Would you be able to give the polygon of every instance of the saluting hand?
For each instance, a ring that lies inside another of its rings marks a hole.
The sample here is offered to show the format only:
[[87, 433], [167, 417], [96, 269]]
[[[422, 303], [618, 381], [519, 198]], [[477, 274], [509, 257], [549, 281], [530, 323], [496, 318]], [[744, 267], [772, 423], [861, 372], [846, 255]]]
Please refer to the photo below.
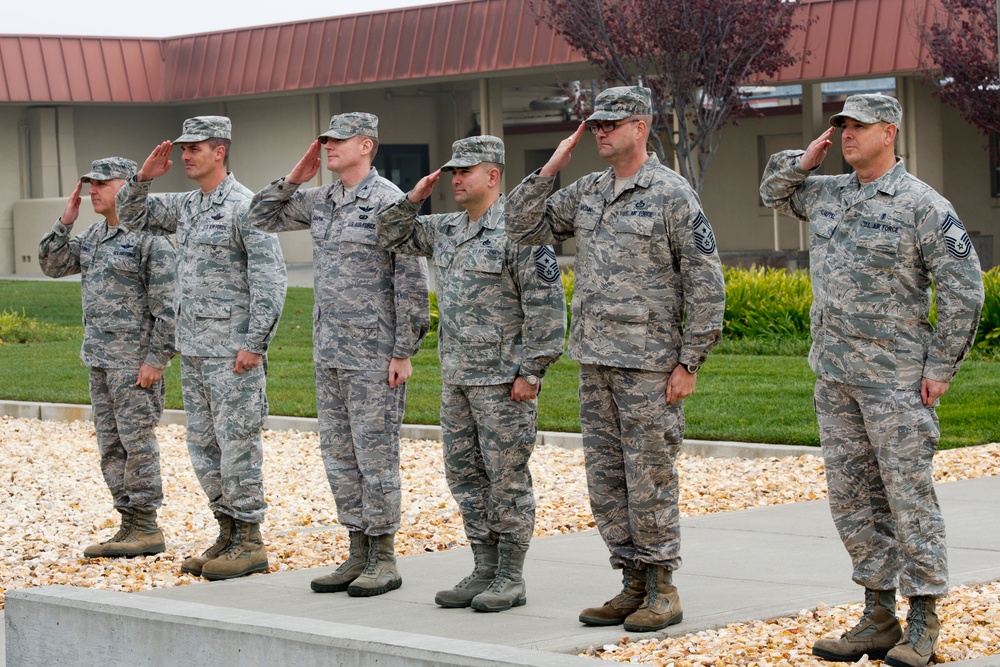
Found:
[[286, 183], [298, 185], [310, 181], [316, 176], [321, 164], [321, 144], [319, 140], [315, 140], [292, 170], [284, 179]]
[[414, 203], [418, 203], [430, 196], [441, 175], [441, 168], [422, 178], [407, 195], [408, 200]]
[[569, 164], [573, 151], [578, 144], [586, 128], [586, 123], [582, 122], [573, 134], [561, 142], [547, 163], [540, 171], [540, 176], [550, 177], [555, 175]]
[[172, 141], [165, 141], [154, 148], [135, 177], [138, 182], [148, 181], [161, 176], [167, 173], [173, 163], [170, 159], [170, 155], [172, 148]]
[[828, 150], [832, 145], [831, 137], [835, 129], [832, 125], [809, 145], [804, 154], [800, 157], [799, 166], [804, 170], [809, 171], [817, 167], [825, 160]]
[[81, 193], [83, 183], [78, 181], [74, 190], [71, 194], [62, 214], [59, 221], [64, 225], [72, 225], [78, 218], [80, 208], [82, 200]]

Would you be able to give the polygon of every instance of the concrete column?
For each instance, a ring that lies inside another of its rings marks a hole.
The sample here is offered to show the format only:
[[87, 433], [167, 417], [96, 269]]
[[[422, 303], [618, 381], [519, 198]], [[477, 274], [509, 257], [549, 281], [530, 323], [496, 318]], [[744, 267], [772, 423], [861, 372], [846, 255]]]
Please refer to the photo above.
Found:
[[822, 92], [820, 83], [802, 83], [802, 123], [803, 147], [807, 146], [828, 127], [829, 122], [823, 111], [822, 104]]
[[[317, 110], [316, 114], [317, 136], [329, 128], [329, 122], [331, 117], [342, 112], [342, 95], [335, 93], [317, 95]], [[326, 168], [325, 153], [321, 157], [321, 167], [313, 184], [317, 186], [331, 184], [338, 178]]]
[[60, 195], [67, 198], [75, 187], [81, 174], [89, 171], [90, 162], [86, 163], [87, 170], [81, 171], [81, 166], [77, 164], [75, 145], [75, 127], [73, 111], [72, 107], [58, 107], [56, 111], [57, 142], [58, 146]]
[[40, 107], [27, 110], [26, 114], [29, 122], [30, 138], [31, 190], [33, 198], [61, 196], [57, 119], [57, 109], [50, 107]]
[[897, 96], [901, 104], [903, 112], [902, 126], [897, 141], [897, 152], [904, 160], [907, 171], [940, 192], [944, 189], [944, 157], [943, 132], [940, 100], [934, 97], [930, 86], [919, 86], [914, 78], [900, 77], [896, 79]]
[[[481, 134], [489, 134], [504, 139], [503, 127], [503, 105], [502, 82], [497, 79], [480, 79], [480, 101], [481, 123]], [[501, 191], [506, 192], [505, 176], [501, 180]]]

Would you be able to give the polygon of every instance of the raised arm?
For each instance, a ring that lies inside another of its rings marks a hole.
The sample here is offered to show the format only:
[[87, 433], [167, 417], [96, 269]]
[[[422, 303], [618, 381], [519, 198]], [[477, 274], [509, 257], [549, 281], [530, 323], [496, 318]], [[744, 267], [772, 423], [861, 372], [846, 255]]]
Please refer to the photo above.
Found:
[[80, 244], [78, 240], [70, 236], [72, 226], [78, 218], [80, 208], [82, 200], [81, 193], [83, 183], [79, 181], [70, 196], [62, 214], [49, 233], [40, 240], [38, 251], [38, 259], [40, 267], [46, 276], [56, 278], [80, 273]]

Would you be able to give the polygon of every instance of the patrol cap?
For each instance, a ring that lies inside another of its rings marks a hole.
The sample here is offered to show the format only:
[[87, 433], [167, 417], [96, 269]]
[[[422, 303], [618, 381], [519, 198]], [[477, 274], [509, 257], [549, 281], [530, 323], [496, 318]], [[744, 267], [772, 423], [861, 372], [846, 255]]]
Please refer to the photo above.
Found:
[[121, 157], [109, 157], [92, 161], [90, 172], [80, 177], [80, 181], [84, 183], [89, 183], [92, 181], [104, 181], [116, 179], [129, 180], [137, 171], [137, 165], [134, 161]]
[[902, 118], [902, 109], [896, 98], [879, 94], [861, 94], [849, 96], [846, 100], [842, 111], [830, 118], [830, 124], [835, 127], [843, 127], [844, 118], [850, 118], [867, 125], [884, 122], [899, 126]]
[[609, 88], [600, 93], [594, 100], [594, 112], [585, 120], [590, 121], [621, 120], [636, 115], [652, 115], [651, 90], [640, 86], [626, 86]]
[[377, 140], [378, 136], [377, 128], [378, 124], [378, 117], [373, 114], [361, 112], [350, 112], [331, 116], [330, 125], [328, 131], [319, 135], [318, 139], [323, 140], [324, 138], [345, 139], [358, 135], [370, 137]]
[[231, 140], [231, 121], [228, 117], [220, 116], [201, 116], [188, 119], [184, 121], [181, 135], [172, 143], [194, 143], [214, 138]]
[[452, 147], [453, 153], [451, 160], [441, 167], [442, 170], [449, 171], [458, 168], [470, 167], [483, 162], [505, 164], [504, 147], [503, 141], [497, 137], [489, 135], [482, 135], [462, 139], [454, 142]]

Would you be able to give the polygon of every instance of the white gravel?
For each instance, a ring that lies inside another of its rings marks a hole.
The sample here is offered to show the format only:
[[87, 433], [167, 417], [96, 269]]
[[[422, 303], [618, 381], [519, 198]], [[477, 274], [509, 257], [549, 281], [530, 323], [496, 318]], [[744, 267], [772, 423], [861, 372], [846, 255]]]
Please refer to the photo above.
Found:
[[[216, 525], [191, 468], [181, 426], [158, 426], [165, 499], [159, 518], [168, 543], [168, 553], [131, 559], [85, 559], [81, 553], [87, 544], [108, 537], [118, 528], [109, 493], [100, 474], [93, 425], [88, 422], [67, 423], [0, 417], [0, 454], [5, 482], [0, 498], [0, 602], [8, 589], [64, 583], [125, 592], [199, 583], [201, 579], [178, 573], [182, 559], [205, 548], [215, 537]], [[335, 565], [347, 557], [347, 533], [336, 525], [336, 512], [319, 454], [317, 434], [292, 431], [265, 431], [265, 486], [269, 509], [263, 531], [270, 555], [272, 572]], [[828, 607], [822, 605], [791, 618], [768, 620], [663, 640], [628, 641], [589, 650], [588, 654], [607, 660], [671, 667], [824, 665], [808, 654], [816, 637], [837, 635], [854, 623], [860, 606]], [[682, 455], [679, 460], [682, 517], [826, 497], [822, 459], [816, 456], [761, 459], [711, 459]], [[402, 446], [403, 518], [395, 546], [401, 556], [466, 546], [459, 513], [444, 480], [441, 442], [404, 440]], [[595, 526], [587, 500], [582, 451], [545, 446], [536, 448], [531, 465], [538, 501], [535, 537], [591, 529]], [[956, 587], [939, 607], [944, 629], [937, 653], [939, 663], [1000, 653], [1000, 582], [978, 587]], [[935, 459], [935, 480], [948, 481], [1000, 474], [1000, 444], [940, 452]]]

